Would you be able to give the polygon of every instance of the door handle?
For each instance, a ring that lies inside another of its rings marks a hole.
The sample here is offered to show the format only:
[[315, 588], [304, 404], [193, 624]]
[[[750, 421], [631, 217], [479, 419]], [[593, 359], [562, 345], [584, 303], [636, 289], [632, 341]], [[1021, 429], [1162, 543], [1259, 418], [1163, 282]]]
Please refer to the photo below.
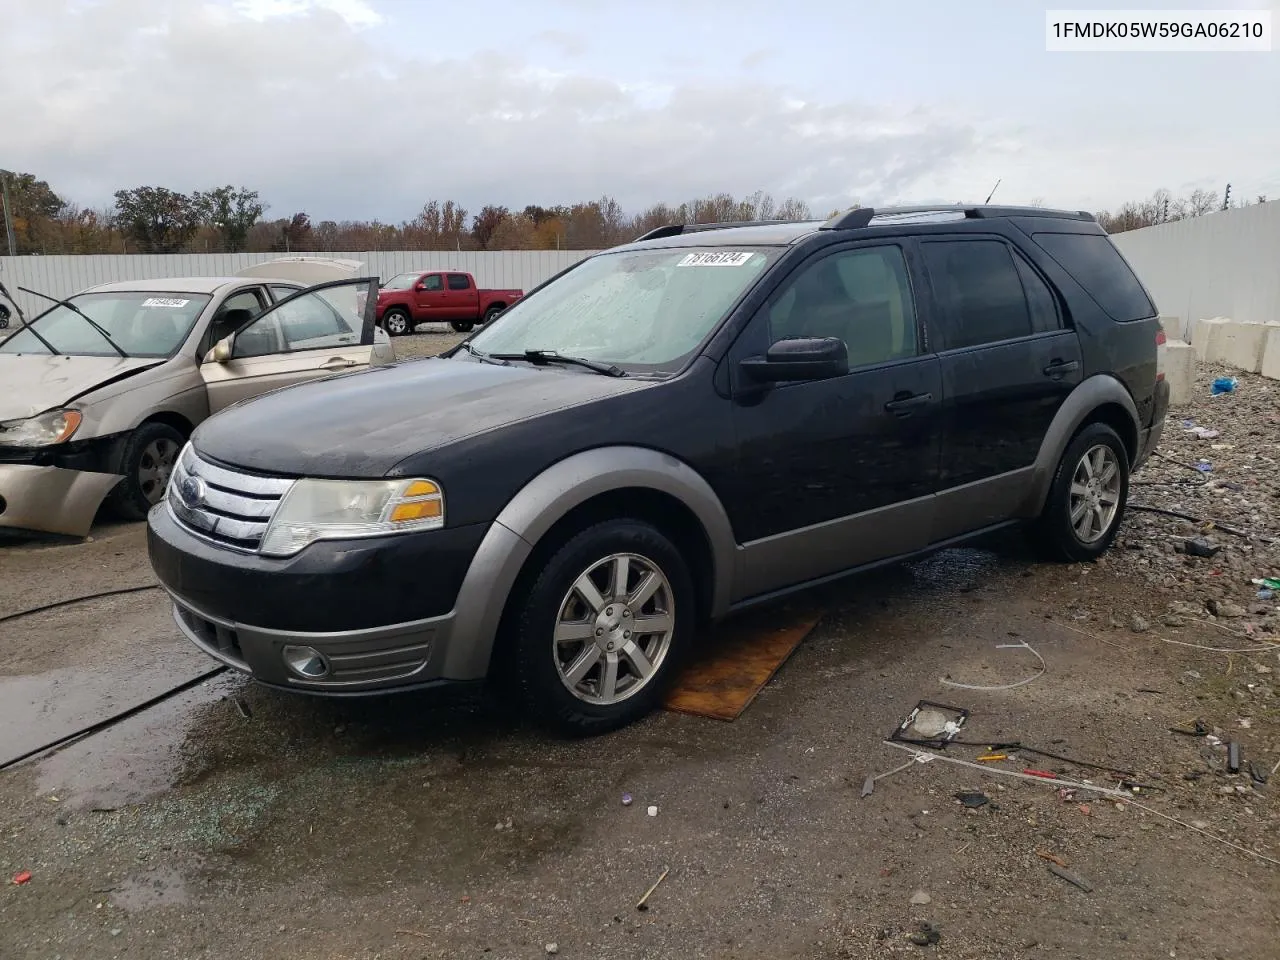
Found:
[[900, 395], [884, 405], [885, 411], [903, 417], [908, 416], [918, 408], [933, 403], [933, 397], [932, 392], [912, 395]]
[[1059, 377], [1064, 374], [1077, 371], [1080, 366], [1079, 361], [1066, 361], [1055, 359], [1043, 369], [1043, 373], [1047, 376], [1054, 377]]
[[357, 365], [357, 361], [339, 357], [334, 357], [329, 359], [320, 365], [322, 369], [335, 370], [349, 368]]

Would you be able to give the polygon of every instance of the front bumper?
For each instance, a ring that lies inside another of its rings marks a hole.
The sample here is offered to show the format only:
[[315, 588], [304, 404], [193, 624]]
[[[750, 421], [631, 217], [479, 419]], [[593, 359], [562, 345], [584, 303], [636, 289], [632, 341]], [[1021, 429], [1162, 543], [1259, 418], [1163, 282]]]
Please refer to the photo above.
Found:
[[78, 470], [46, 465], [0, 463], [0, 528], [82, 537], [89, 533], [95, 514], [109, 491], [123, 478], [119, 475]]
[[[174, 602], [174, 618], [183, 635], [211, 656], [270, 685], [315, 693], [366, 694], [447, 679], [479, 679], [450, 669], [450, 656], [456, 665], [455, 599], [488, 526], [482, 524], [412, 535], [349, 541], [316, 542], [292, 558], [271, 558], [235, 551], [207, 542], [179, 525], [163, 504], [152, 510], [148, 525], [148, 547], [153, 568]], [[285, 646], [309, 646], [320, 653], [330, 669], [324, 677], [310, 680], [295, 674], [284, 663]]]

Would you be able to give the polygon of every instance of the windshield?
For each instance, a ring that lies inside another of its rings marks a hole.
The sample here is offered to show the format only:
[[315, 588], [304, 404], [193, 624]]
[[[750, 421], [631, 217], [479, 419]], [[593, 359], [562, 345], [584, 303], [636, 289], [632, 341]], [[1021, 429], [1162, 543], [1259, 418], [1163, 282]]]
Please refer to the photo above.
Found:
[[[81, 294], [68, 300], [96, 322], [129, 356], [157, 358], [171, 356], [188, 336], [195, 321], [211, 297], [206, 294], [131, 291]], [[82, 316], [64, 306], [56, 305], [30, 323], [59, 353], [84, 356], [119, 356], [109, 342]], [[29, 330], [21, 329], [0, 345], [0, 353], [49, 353], [48, 348]]]
[[381, 284], [381, 289], [388, 290], [403, 290], [410, 289], [416, 281], [420, 275], [419, 273], [407, 273], [394, 276], [385, 282]]
[[602, 255], [589, 259], [543, 289], [507, 309], [496, 322], [468, 342], [477, 350], [490, 354], [511, 355], [532, 351], [547, 351], [614, 364], [632, 373], [667, 373], [677, 371], [779, 253], [773, 250], [682, 249], [635, 251]]

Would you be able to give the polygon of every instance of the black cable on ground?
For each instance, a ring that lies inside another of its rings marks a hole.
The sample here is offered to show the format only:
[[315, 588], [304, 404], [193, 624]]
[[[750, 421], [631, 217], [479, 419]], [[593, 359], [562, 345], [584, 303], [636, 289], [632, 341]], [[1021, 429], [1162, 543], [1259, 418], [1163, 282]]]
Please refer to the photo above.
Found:
[[157, 584], [148, 584], [139, 586], [102, 591], [55, 602], [5, 615], [0, 616], [0, 623], [4, 623], [9, 621], [85, 601], [113, 596], [129, 594], [162, 588]]
[[219, 665], [163, 693], [90, 726], [13, 758], [0, 763], [0, 771], [6, 770], [40, 754], [66, 746], [75, 741], [94, 734], [135, 715], [165, 700], [184, 692], [209, 679], [228, 670], [227, 666]]
[[1197, 517], [1176, 511], [1141, 504], [1129, 503], [1126, 509], [1176, 518], [1199, 524], [1211, 524], [1216, 528], [1226, 533], [1246, 539], [1251, 539], [1270, 544], [1274, 544], [1280, 541], [1272, 537], [1243, 530], [1224, 524], [1214, 519]]

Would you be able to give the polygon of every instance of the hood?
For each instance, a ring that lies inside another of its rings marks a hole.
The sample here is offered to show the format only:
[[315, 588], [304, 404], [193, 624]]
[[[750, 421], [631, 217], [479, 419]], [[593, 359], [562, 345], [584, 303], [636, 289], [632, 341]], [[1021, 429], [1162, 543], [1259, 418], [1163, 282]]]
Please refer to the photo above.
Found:
[[230, 465], [273, 474], [338, 478], [382, 477], [403, 459], [455, 441], [581, 404], [652, 386], [655, 382], [608, 377], [573, 368], [494, 364], [432, 358], [299, 384], [232, 406], [202, 423], [192, 440], [199, 453]]
[[77, 397], [108, 382], [135, 375], [143, 370], [163, 364], [164, 358], [132, 358], [0, 353], [0, 421], [25, 418], [65, 405]]
[[365, 264], [361, 261], [345, 259], [300, 256], [279, 258], [252, 265], [237, 272], [236, 276], [292, 281], [312, 285], [354, 277]]

